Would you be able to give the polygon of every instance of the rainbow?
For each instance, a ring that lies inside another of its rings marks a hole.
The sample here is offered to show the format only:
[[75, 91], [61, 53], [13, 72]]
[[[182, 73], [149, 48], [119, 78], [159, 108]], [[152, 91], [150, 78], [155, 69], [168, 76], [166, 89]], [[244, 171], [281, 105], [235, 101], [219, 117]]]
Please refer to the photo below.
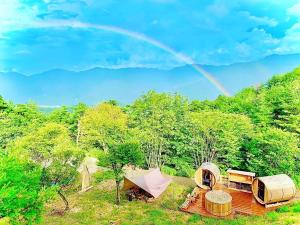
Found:
[[196, 64], [190, 57], [176, 51], [170, 47], [159, 41], [143, 34], [132, 31], [115, 26], [97, 24], [85, 23], [77, 21], [54, 20], [52, 21], [41, 21], [43, 22], [36, 21], [29, 25], [37, 28], [54, 27], [52, 28], [63, 27], [67, 27], [85, 29], [85, 28], [90, 29], [90, 28], [112, 32], [130, 37], [139, 40], [143, 41], [159, 48], [169, 53], [178, 59], [193, 67], [196, 71], [200, 73], [205, 77], [222, 93], [227, 96], [230, 96], [230, 94], [222, 84], [210, 73], [201, 67]]

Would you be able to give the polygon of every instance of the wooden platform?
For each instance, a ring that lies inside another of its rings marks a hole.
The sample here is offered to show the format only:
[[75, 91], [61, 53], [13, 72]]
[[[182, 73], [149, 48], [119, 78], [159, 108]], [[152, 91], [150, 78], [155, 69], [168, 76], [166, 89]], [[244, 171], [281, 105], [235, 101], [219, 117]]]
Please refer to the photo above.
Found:
[[[244, 215], [255, 215], [260, 216], [265, 214], [266, 212], [275, 210], [278, 207], [266, 208], [258, 203], [254, 198], [252, 194], [252, 193], [229, 189], [226, 187], [222, 185], [216, 185], [213, 190], [222, 190], [228, 193], [232, 196], [232, 214], [229, 215], [223, 218], [235, 218], [233, 217], [239, 214]], [[208, 190], [199, 189], [200, 193], [199, 195], [194, 202], [189, 204], [185, 209], [180, 209], [183, 211], [209, 217], [217, 217], [213, 215], [206, 211], [205, 206], [205, 194]]]

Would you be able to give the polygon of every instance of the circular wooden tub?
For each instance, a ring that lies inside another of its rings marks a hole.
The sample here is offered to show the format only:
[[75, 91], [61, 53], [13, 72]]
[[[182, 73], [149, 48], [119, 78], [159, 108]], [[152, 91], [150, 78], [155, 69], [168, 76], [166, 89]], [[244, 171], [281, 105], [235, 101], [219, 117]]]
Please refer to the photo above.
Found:
[[231, 214], [232, 204], [232, 199], [231, 195], [221, 190], [212, 190], [214, 191], [210, 191], [205, 194], [205, 207], [208, 212], [216, 216], [226, 216], [230, 214]]

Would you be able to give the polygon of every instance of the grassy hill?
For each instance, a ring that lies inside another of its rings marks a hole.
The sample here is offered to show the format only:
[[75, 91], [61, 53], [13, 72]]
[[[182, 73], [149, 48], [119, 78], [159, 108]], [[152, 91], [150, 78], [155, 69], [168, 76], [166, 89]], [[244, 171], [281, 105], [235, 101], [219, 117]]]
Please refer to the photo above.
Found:
[[90, 224], [103, 224], [142, 225], [171, 225], [180, 224], [184, 225], [188, 224], [223, 225], [251, 225], [255, 224], [260, 225], [269, 224], [275, 225], [300, 224], [300, 197], [298, 202], [291, 206], [285, 206], [274, 212], [272, 212], [262, 217], [252, 217], [242, 216], [233, 220], [228, 220], [207, 218], [182, 212], [177, 209], [184, 200], [187, 194], [191, 191], [194, 185], [190, 178], [175, 177], [172, 183], [161, 197], [152, 203], [147, 203], [140, 201], [136, 201], [130, 202], [126, 200], [125, 196], [122, 196], [122, 202], [120, 206], [115, 206], [115, 185], [113, 180], [108, 180], [95, 184], [94, 188], [85, 193], [74, 193], [69, 195], [71, 206], [71, 210], [63, 216], [53, 209], [63, 208], [62, 202], [58, 199], [47, 205], [44, 218], [43, 224], [47, 225]]

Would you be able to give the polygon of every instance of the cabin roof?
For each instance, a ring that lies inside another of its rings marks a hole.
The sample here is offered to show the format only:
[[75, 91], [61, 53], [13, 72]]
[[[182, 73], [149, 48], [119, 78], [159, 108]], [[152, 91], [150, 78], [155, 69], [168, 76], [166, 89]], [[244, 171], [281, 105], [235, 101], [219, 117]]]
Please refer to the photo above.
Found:
[[290, 188], [290, 187], [295, 189], [295, 185], [291, 178], [285, 174], [280, 174], [278, 175], [268, 176], [262, 177], [258, 177], [257, 179], [263, 182], [268, 189], [270, 190], [274, 189]]
[[215, 177], [216, 180], [218, 181], [220, 178], [220, 171], [217, 165], [213, 163], [209, 162], [206, 162], [202, 164], [200, 168], [202, 170], [207, 170], [211, 172], [212, 172]]
[[228, 173], [237, 174], [248, 176], [255, 177], [255, 173], [251, 172], [237, 170], [229, 169], [227, 171]]

